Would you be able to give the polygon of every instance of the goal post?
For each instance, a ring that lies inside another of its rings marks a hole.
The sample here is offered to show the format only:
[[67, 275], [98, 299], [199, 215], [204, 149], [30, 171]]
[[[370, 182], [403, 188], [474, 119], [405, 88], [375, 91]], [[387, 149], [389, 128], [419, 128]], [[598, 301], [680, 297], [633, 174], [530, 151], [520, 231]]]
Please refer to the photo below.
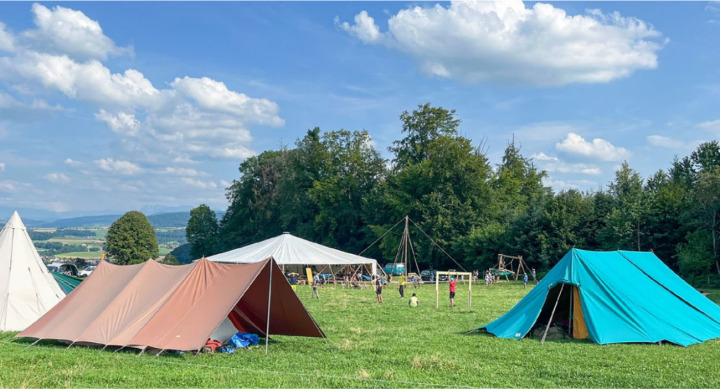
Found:
[[472, 284], [473, 280], [472, 277], [472, 273], [468, 272], [442, 271], [437, 271], [435, 275], [435, 284], [436, 300], [435, 309], [439, 308], [439, 281], [440, 275], [448, 275], [448, 283], [450, 278], [451, 277], [455, 277], [457, 281], [458, 276], [467, 276], [468, 286], [468, 307], [471, 307], [472, 295]]

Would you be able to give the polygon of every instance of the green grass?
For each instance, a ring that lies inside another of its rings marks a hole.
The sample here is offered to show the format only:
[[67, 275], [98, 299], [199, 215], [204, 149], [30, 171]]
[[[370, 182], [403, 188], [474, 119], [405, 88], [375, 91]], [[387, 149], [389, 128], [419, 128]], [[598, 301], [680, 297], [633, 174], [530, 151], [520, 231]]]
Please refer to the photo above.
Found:
[[94, 259], [100, 259], [101, 255], [99, 251], [82, 251], [78, 252], [72, 252], [56, 254], [56, 257], [61, 258], [71, 258]]
[[[434, 288], [424, 285], [418, 292], [422, 305], [414, 309], [408, 307], [395, 290], [385, 290], [385, 303], [377, 305], [373, 290], [348, 290], [330, 287], [320, 289], [321, 300], [311, 300], [309, 286], [298, 286], [298, 293], [332, 343], [332, 352], [324, 340], [277, 336], [270, 346], [269, 356], [265, 357], [263, 348], [239, 350], [233, 355], [165, 355], [158, 357], [123, 351], [114, 353], [93, 348], [73, 347], [69, 349], [49, 341], [27, 348], [28, 340], [15, 340], [11, 334], [0, 334], [0, 386], [5, 387], [416, 387], [431, 386], [521, 387], [717, 387], [720, 383], [720, 340], [715, 340], [685, 348], [669, 345], [631, 344], [598, 346], [589, 341], [564, 340], [541, 343], [536, 339], [501, 339], [485, 334], [464, 335], [466, 331], [487, 323], [512, 307], [525, 293], [520, 284], [503, 284], [490, 288], [481, 286], [474, 289], [472, 308], [468, 308], [460, 291], [458, 307], [448, 308], [444, 287], [439, 310], [434, 308]], [[716, 290], [708, 295], [717, 301], [720, 295]]]
[[165, 247], [159, 247], [159, 254], [160, 256], [164, 256], [170, 253], [173, 249]]

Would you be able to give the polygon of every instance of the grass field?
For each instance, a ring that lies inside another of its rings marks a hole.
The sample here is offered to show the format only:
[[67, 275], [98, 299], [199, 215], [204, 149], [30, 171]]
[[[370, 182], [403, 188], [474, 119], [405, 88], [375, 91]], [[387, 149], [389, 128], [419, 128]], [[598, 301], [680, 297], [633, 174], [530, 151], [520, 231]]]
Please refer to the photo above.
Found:
[[59, 258], [71, 258], [94, 259], [100, 259], [101, 255], [100, 251], [82, 251], [78, 252], [71, 252], [58, 254], [54, 255]]
[[[5, 387], [443, 387], [447, 386], [494, 387], [720, 387], [720, 339], [685, 348], [670, 345], [631, 344], [598, 346], [589, 341], [564, 340], [540, 342], [536, 339], [501, 339], [485, 334], [465, 335], [466, 331], [487, 323], [512, 307], [526, 292], [519, 284], [502, 284], [489, 288], [481, 286], [474, 289], [472, 309], [467, 307], [465, 292], [459, 292], [458, 307], [448, 308], [446, 293], [441, 293], [441, 308], [434, 309], [434, 288], [428, 285], [418, 290], [421, 306], [413, 309], [392, 290], [385, 290], [385, 303], [377, 305], [373, 290], [348, 290], [330, 287], [320, 289], [321, 300], [311, 300], [309, 286], [298, 286], [298, 293], [331, 341], [278, 336], [270, 344], [269, 356], [264, 356], [264, 349], [238, 350], [235, 354], [138, 356], [134, 353], [101, 351], [97, 348], [67, 347], [47, 341], [28, 348], [29, 340], [15, 340], [10, 333], [0, 334], [0, 386]], [[714, 289], [708, 296], [716, 301], [720, 300], [720, 292]]]

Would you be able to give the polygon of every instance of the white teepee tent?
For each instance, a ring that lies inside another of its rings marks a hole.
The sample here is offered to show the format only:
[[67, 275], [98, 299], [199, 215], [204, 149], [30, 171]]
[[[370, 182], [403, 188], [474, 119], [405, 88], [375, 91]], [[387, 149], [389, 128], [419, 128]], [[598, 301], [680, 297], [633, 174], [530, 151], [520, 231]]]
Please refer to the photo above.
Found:
[[20, 331], [25, 329], [59, 302], [65, 295], [43, 263], [29, 236], [16, 210], [0, 233], [0, 331]]

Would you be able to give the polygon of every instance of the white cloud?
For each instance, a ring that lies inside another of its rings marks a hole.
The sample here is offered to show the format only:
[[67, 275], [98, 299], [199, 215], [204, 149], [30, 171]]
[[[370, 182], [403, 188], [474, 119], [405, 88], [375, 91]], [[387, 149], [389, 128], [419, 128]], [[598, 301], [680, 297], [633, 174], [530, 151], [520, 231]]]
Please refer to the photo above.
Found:
[[53, 172], [55, 173], [50, 173], [42, 177], [49, 181], [55, 183], [65, 183], [70, 182], [70, 178], [65, 175], [65, 174], [61, 173], [57, 173]]
[[108, 55], [118, 55], [126, 53], [132, 53], [131, 49], [117, 47], [111, 39], [104, 34], [98, 22], [87, 17], [84, 13], [60, 6], [50, 9], [35, 2], [32, 8], [37, 29], [27, 31], [22, 35], [31, 40], [33, 47], [46, 52], [62, 55], [66, 55], [83, 60], [88, 59], [107, 59]]
[[539, 161], [557, 161], [560, 160], [556, 157], [549, 156], [543, 153], [544, 152], [539, 152], [541, 153], [534, 154], [530, 157], [532, 158]]
[[598, 175], [602, 173], [598, 167], [582, 163], [568, 163], [556, 157], [549, 156], [541, 152], [540, 153], [532, 155], [531, 158], [539, 162], [539, 167], [544, 170], [551, 173], [574, 173], [590, 175]]
[[76, 161], [69, 158], [67, 158], [63, 163], [71, 167], [78, 167], [83, 166], [83, 163], [79, 161]]
[[96, 104], [103, 105], [134, 107], [154, 104], [161, 98], [160, 93], [142, 73], [131, 68], [122, 73], [112, 74], [108, 68], [98, 61], [77, 62], [69, 57], [39, 52], [25, 51], [13, 57], [0, 57], [0, 77], [38, 82], [44, 87], [60, 91], [69, 98], [92, 102]]
[[338, 17], [335, 18], [335, 24], [345, 31], [361, 40], [365, 43], [378, 43], [383, 37], [374, 21], [374, 18], [370, 17], [364, 9], [359, 14], [355, 15], [354, 20], [355, 24], [351, 25], [347, 22], [340, 23]]
[[163, 171], [163, 173], [185, 176], [196, 176], [200, 175], [200, 173], [194, 169], [188, 168], [182, 168], [166, 167]]
[[139, 173], [142, 171], [142, 168], [136, 164], [128, 161], [118, 160], [113, 159], [115, 158], [108, 158], [104, 159], [95, 160], [94, 163], [102, 170], [108, 172], [116, 173], [124, 175], [131, 175]]
[[97, 113], [95, 114], [95, 118], [100, 121], [106, 122], [107, 124], [113, 132], [123, 135], [134, 136], [138, 135], [140, 127], [140, 121], [136, 119], [134, 114], [120, 112], [116, 114], [112, 114], [102, 109]]
[[213, 188], [217, 188], [217, 184], [211, 181], [207, 182], [191, 178], [185, 177], [184, 177], [180, 180], [187, 185], [202, 189]]
[[657, 135], [651, 135], [646, 138], [651, 146], [667, 148], [672, 149], [681, 149], [686, 147], [686, 143], [682, 141], [663, 136]]
[[244, 94], [230, 91], [224, 83], [206, 77], [198, 78], [185, 77], [177, 78], [170, 84], [175, 90], [198, 103], [199, 107], [207, 110], [228, 113], [244, 119], [262, 124], [277, 126], [284, 126], [284, 121], [277, 116], [278, 108], [277, 104], [269, 100], [250, 98]]
[[716, 135], [716, 136], [720, 136], [720, 119], [712, 121], [706, 121], [698, 124], [697, 127], [710, 132]]
[[6, 30], [6, 27], [4, 23], [0, 22], [0, 51], [14, 51], [15, 47], [14, 38], [12, 34]]
[[560, 191], [573, 189], [578, 190], [597, 190], [600, 186], [600, 184], [594, 181], [588, 180], [573, 180], [567, 181], [561, 180], [557, 180], [550, 178], [546, 178], [542, 180], [544, 185], [552, 187], [556, 191]]
[[33, 187], [28, 183], [22, 183], [17, 181], [11, 180], [0, 180], [0, 192], [10, 192], [10, 193], [23, 191]]
[[364, 11], [355, 16], [355, 24], [341, 23], [341, 28], [366, 43], [380, 43], [414, 57], [428, 75], [459, 80], [472, 83], [488, 81], [542, 86], [563, 85], [571, 83], [590, 83], [607, 82], [630, 75], [636, 70], [656, 68], [661, 34], [643, 21], [632, 17], [624, 17], [617, 13], [605, 14], [597, 10], [588, 11], [583, 15], [567, 15], [565, 11], [550, 4], [536, 3], [530, 9], [520, 0], [497, 1], [456, 1], [446, 7], [438, 4], [432, 7], [417, 6], [399, 11], [388, 20], [388, 32], [381, 33], [371, 17]]
[[[280, 127], [284, 125], [277, 103], [264, 98], [255, 98], [231, 89], [223, 82], [206, 77], [177, 77], [165, 88], [158, 88], [138, 70], [130, 69], [114, 73], [101, 61], [124, 50], [117, 47], [103, 32], [99, 23], [80, 12], [59, 6], [50, 9], [37, 4], [33, 8], [37, 28], [20, 34], [25, 39], [17, 41], [25, 45], [6, 55], [0, 54], [0, 79], [34, 93], [42, 93], [46, 90], [59, 91], [70, 99], [91, 103], [97, 108], [95, 119], [104, 123], [120, 137], [119, 145], [135, 160], [142, 160], [160, 164], [173, 160], [190, 162], [199, 159], [218, 158], [243, 159], [256, 154], [250, 148], [251, 137], [250, 128], [254, 125]], [[0, 102], [16, 103], [0, 96]]]
[[0, 172], [4, 172], [6, 169], [6, 164], [1, 162], [0, 163]]
[[598, 138], [593, 139], [592, 142], [588, 142], [578, 134], [570, 132], [563, 141], [556, 144], [556, 149], [569, 154], [586, 157], [603, 161], [621, 161], [627, 159], [631, 156], [631, 152], [623, 147], [616, 147], [606, 140]]

